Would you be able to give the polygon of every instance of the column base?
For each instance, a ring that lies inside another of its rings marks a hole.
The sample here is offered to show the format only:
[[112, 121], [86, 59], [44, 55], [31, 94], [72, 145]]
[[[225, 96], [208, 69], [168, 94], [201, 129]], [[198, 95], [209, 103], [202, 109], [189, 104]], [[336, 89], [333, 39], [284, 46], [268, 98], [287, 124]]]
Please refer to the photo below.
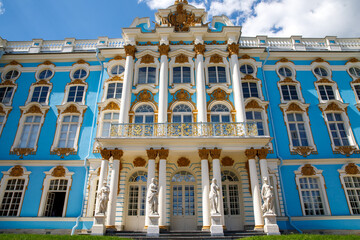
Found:
[[147, 236], [150, 237], [159, 237], [160, 232], [159, 223], [158, 225], [160, 216], [158, 215], [149, 215], [149, 226], [147, 228]]
[[265, 213], [264, 216], [265, 221], [264, 232], [268, 234], [266, 235], [280, 235], [279, 227], [278, 226], [276, 220], [276, 215], [273, 213]]
[[254, 230], [255, 231], [263, 231], [264, 229], [264, 225], [255, 225]]
[[106, 231], [105, 222], [105, 215], [103, 214], [96, 214], [94, 218], [94, 222], [91, 231], [92, 231], [91, 235], [96, 235], [100, 236], [104, 235]]
[[210, 226], [203, 226], [201, 230], [202, 231], [209, 231], [210, 230]]
[[221, 214], [211, 214], [211, 226], [210, 228], [211, 236], [224, 236], [223, 227], [223, 225], [221, 223], [221, 218], [222, 218]]

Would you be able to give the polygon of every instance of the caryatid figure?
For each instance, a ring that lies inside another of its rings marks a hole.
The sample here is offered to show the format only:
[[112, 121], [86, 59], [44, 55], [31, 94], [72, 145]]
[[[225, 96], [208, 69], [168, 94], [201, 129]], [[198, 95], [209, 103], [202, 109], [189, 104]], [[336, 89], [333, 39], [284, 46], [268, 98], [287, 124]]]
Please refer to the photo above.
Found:
[[217, 181], [214, 177], [212, 180], [212, 182], [210, 188], [209, 197], [210, 201], [211, 213], [219, 213], [219, 205], [220, 189], [218, 185], [217, 186]]
[[273, 188], [268, 182], [268, 178], [266, 177], [263, 178], [263, 183], [261, 191], [261, 195], [264, 203], [263, 202], [262, 209], [263, 213], [269, 213], [273, 214], [274, 201]]
[[150, 208], [151, 213], [154, 214], [158, 214], [158, 187], [154, 178], [151, 179], [151, 185], [150, 183], [149, 188], [147, 194], [147, 198]]

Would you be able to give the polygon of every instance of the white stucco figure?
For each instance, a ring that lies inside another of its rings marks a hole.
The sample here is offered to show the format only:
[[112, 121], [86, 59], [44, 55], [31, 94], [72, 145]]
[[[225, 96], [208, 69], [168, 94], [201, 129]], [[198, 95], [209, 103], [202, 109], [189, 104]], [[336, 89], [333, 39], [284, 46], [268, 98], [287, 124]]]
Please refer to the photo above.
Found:
[[261, 194], [263, 201], [262, 209], [263, 213], [269, 213], [273, 214], [274, 213], [273, 209], [274, 205], [274, 198], [273, 191], [273, 187], [269, 185], [267, 176], [263, 178], [263, 183], [261, 191]]
[[220, 189], [218, 185], [217, 186], [217, 181], [214, 177], [212, 180], [212, 182], [210, 188], [209, 196], [210, 202], [211, 213], [219, 213], [219, 203]]
[[151, 185], [150, 183], [149, 188], [147, 194], [147, 198], [150, 208], [151, 215], [152, 214], [158, 214], [158, 187], [154, 178], [151, 179]]
[[107, 186], [105, 182], [104, 182], [102, 187], [101, 188], [98, 193], [98, 197], [99, 205], [97, 213], [104, 214], [106, 214], [105, 213], [107, 209], [107, 205], [109, 200], [109, 196], [110, 190], [108, 186]]

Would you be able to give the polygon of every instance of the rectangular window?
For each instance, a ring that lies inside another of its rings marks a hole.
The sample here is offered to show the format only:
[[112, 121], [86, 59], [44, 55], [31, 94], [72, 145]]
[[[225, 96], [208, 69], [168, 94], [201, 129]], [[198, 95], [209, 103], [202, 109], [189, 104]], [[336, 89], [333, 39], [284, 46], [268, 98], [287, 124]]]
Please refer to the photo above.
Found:
[[3, 126], [4, 126], [5, 119], [5, 115], [0, 115], [0, 134], [1, 134]]
[[347, 191], [347, 196], [349, 204], [350, 204], [351, 210], [353, 214], [360, 214], [360, 177], [358, 176], [346, 176], [344, 177], [345, 189], [346, 193]]
[[113, 113], [105, 113], [104, 116], [102, 129], [102, 133], [101, 136], [104, 137], [109, 137], [111, 132], [111, 124], [114, 123], [118, 123], [119, 121], [119, 113], [111, 112]]
[[14, 92], [14, 88], [12, 87], [1, 87], [0, 90], [0, 102], [4, 104], [9, 104], [12, 98], [13, 92]]
[[252, 97], [254, 97], [258, 98], [259, 96], [258, 94], [257, 83], [249, 82], [243, 82], [242, 85], [243, 95], [244, 99]]
[[327, 100], [331, 100], [335, 99], [334, 91], [333, 90], [332, 86], [326, 85], [321, 85], [317, 86], [319, 87], [320, 96], [322, 100], [326, 101]]
[[262, 119], [262, 115], [261, 112], [255, 111], [247, 111], [246, 114], [246, 118], [249, 123], [254, 122], [256, 123], [257, 127], [258, 135], [261, 136], [265, 135], [264, 128], [264, 124]]
[[49, 89], [49, 87], [47, 86], [37, 86], [39, 87], [35, 87], [33, 93], [31, 100], [31, 102], [35, 102], [44, 103], [46, 102]]
[[64, 116], [62, 121], [60, 135], [58, 144], [58, 148], [74, 148], [75, 142], [75, 138], [77, 133], [78, 127], [79, 117], [77, 116]]
[[284, 102], [285, 101], [297, 100], [299, 99], [298, 96], [296, 88], [296, 86], [292, 85], [281, 85], [281, 89]]
[[62, 217], [64, 208], [65, 201], [67, 190], [68, 180], [64, 179], [54, 179], [50, 181], [49, 189], [48, 191], [46, 204], [44, 216], [49, 217]]
[[309, 146], [309, 144], [305, 126], [305, 122], [301, 113], [289, 113], [288, 115], [287, 113], [288, 125], [288, 130], [290, 133], [291, 140], [294, 147], [303, 146]]
[[360, 101], [360, 85], [356, 85], [354, 86], [355, 90], [357, 96], [356, 96], [359, 101]]
[[27, 117], [26, 117], [24, 125], [22, 131], [19, 144], [19, 148], [35, 148], [35, 144], [37, 139], [40, 127], [41, 116], [29, 116]]
[[209, 83], [226, 83], [226, 74], [225, 67], [215, 66], [211, 67], [208, 67]]
[[20, 208], [20, 205], [24, 192], [25, 179], [9, 179], [6, 186], [3, 197], [0, 209], [0, 216], [18, 216]]
[[322, 197], [321, 190], [318, 178], [310, 177], [301, 177], [303, 178], [299, 178], [300, 188], [301, 197], [303, 201], [303, 208], [306, 216], [313, 215], [325, 215], [324, 203], [323, 202]]
[[122, 93], [123, 84], [121, 83], [110, 83], [108, 86], [108, 90], [106, 99], [114, 98], [119, 99], [121, 99]]
[[330, 135], [332, 138], [335, 146], [348, 146], [350, 145], [348, 137], [346, 131], [344, 122], [340, 113], [327, 113], [326, 116], [327, 116], [329, 131], [330, 129]]
[[156, 68], [152, 67], [141, 67], [143, 68], [139, 68], [138, 83], [139, 84], [153, 84], [155, 83], [156, 73]]
[[174, 67], [173, 70], [173, 82], [174, 84], [185, 83], [190, 83], [191, 81], [190, 67], [186, 67], [180, 66], [182, 67]]
[[83, 86], [72, 86], [71, 88], [70, 86], [67, 102], [80, 102], [80, 104], [83, 100], [84, 92], [85, 87]]

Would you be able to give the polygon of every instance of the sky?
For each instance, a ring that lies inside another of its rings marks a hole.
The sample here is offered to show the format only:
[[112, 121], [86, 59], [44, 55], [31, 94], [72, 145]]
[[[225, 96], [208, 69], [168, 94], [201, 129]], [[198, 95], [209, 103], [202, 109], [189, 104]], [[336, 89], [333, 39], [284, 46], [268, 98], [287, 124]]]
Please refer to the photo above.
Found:
[[[174, 3], [174, 0], [0, 0], [0, 37], [12, 41], [27, 41], [40, 38], [47, 40], [61, 40], [65, 38], [90, 39], [95, 39], [102, 36], [106, 36], [110, 38], [121, 38], [121, 28], [129, 27], [135, 17], [149, 17], [153, 22], [155, 12], [160, 8], [165, 8]], [[321, 38], [328, 36], [360, 38], [360, 16], [359, 12], [360, 6], [360, 0], [189, 0], [189, 3], [197, 7], [205, 8], [208, 13], [208, 19], [211, 23], [212, 16], [224, 15], [228, 16], [234, 24], [242, 26], [242, 36], [248, 36], [267, 35], [271, 37], [289, 37], [293, 35], [301, 35], [305, 37], [312, 37]]]

